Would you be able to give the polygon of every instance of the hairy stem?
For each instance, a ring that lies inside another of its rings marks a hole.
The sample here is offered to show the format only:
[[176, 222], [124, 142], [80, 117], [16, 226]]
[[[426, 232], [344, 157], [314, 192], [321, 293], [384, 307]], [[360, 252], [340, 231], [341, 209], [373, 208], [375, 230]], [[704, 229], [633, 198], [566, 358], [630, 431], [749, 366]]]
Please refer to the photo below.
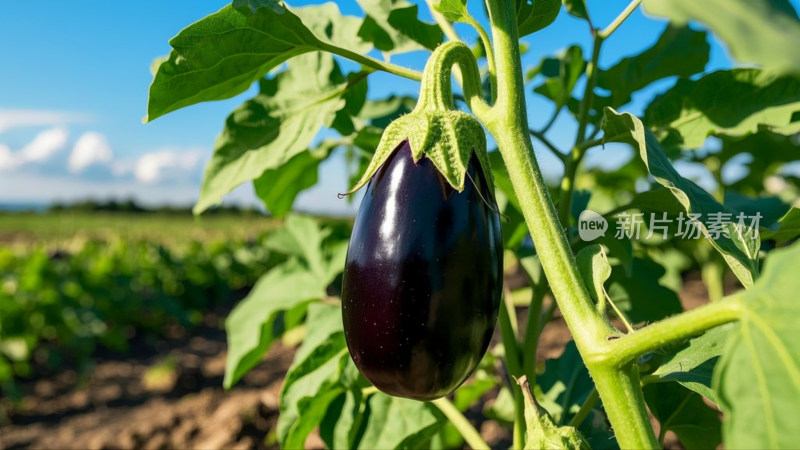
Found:
[[483, 44], [485, 51], [487, 60], [491, 90], [491, 99], [493, 103], [497, 96], [497, 92], [496, 73], [494, 53], [491, 41], [487, 32], [481, 24], [476, 21], [473, 17], [468, 15], [466, 18], [468, 24], [469, 24], [475, 28]]
[[620, 367], [645, 354], [663, 347], [668, 344], [678, 342], [700, 334], [714, 327], [738, 320], [742, 310], [741, 301], [735, 296], [730, 298], [693, 309], [652, 324], [639, 330], [635, 333], [626, 335], [609, 343], [609, 348], [607, 358], [608, 362], [615, 366]]
[[367, 67], [377, 70], [383, 71], [406, 78], [417, 81], [422, 81], [422, 73], [418, 71], [378, 60], [374, 58], [364, 55], [327, 43], [320, 41], [319, 44], [320, 50], [326, 51], [343, 57], [359, 63]]
[[484, 449], [488, 450], [490, 448], [486, 442], [482, 439], [479, 433], [471, 423], [467, 419], [446, 397], [442, 397], [431, 402], [443, 413], [459, 432], [466, 442], [469, 447], [473, 449]]
[[594, 90], [596, 83], [598, 70], [597, 66], [602, 45], [604, 39], [595, 33], [591, 61], [587, 68], [587, 80], [580, 106], [578, 119], [579, 121], [575, 144], [566, 159], [564, 176], [561, 183], [559, 201], [559, 219], [564, 227], [569, 226], [572, 199], [578, 168], [585, 154], [587, 148], [581, 146], [586, 140], [586, 130], [594, 97]]
[[543, 265], [544, 271], [560, 309], [591, 374], [596, 381], [597, 390], [605, 406], [621, 447], [626, 448], [651, 448], [658, 445], [647, 415], [637, 370], [620, 371], [604, 362], [602, 352], [607, 349], [606, 339], [619, 333], [595, 310], [593, 302], [579, 274], [575, 260], [533, 153], [528, 127], [516, 21], [515, 3], [507, 0], [488, 0], [488, 4], [494, 40], [498, 83], [498, 101], [487, 114], [475, 114], [484, 121], [497, 142], [534, 243]]

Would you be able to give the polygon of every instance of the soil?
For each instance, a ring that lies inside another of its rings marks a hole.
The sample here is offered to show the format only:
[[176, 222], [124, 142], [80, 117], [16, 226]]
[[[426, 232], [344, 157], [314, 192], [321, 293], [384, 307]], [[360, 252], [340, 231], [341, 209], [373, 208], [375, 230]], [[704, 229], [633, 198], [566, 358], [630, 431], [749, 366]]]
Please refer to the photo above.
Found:
[[[0, 424], [0, 449], [79, 448], [97, 449], [114, 448], [277, 448], [274, 431], [278, 415], [278, 399], [282, 381], [293, 357], [294, 349], [275, 344], [262, 362], [231, 390], [226, 392], [222, 389], [226, 352], [225, 334], [221, 327], [221, 315], [207, 316], [205, 325], [195, 329], [189, 337], [161, 342], [150, 351], [124, 357], [105, 355], [98, 357], [89, 376], [81, 377], [72, 371], [23, 383], [24, 398], [12, 408], [5, 400], [6, 418]], [[545, 326], [537, 356], [540, 360], [559, 357], [570, 337], [569, 331], [557, 311], [552, 320]], [[510, 443], [508, 431], [489, 421], [484, 421], [479, 411], [466, 414], [493, 448], [507, 448]], [[706, 302], [707, 292], [699, 280], [689, 278], [681, 295], [685, 307], [691, 308]], [[308, 448], [321, 448], [323, 443], [314, 433], [307, 442]], [[666, 448], [682, 448], [671, 432], [666, 443]]]

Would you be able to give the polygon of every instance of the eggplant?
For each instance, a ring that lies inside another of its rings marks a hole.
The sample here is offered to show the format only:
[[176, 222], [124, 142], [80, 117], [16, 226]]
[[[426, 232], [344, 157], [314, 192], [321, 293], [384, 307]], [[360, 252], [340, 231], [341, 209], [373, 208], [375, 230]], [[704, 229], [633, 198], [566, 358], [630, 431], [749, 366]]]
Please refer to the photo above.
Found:
[[370, 180], [358, 212], [349, 244], [343, 277], [342, 304], [344, 330], [349, 351], [358, 369], [380, 390], [390, 395], [426, 401], [448, 395], [467, 379], [485, 354], [495, 328], [502, 290], [503, 252], [499, 218], [492, 190], [474, 153], [468, 167], [468, 179], [462, 192], [455, 191], [429, 159], [423, 156], [415, 164], [408, 141], [403, 141], [394, 151]]

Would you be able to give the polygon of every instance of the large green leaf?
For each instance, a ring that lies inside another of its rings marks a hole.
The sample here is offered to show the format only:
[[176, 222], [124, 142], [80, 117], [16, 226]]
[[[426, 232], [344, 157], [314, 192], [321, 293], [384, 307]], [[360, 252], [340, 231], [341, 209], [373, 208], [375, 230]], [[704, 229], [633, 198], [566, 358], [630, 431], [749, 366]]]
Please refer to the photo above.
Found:
[[296, 155], [284, 164], [274, 169], [269, 169], [253, 182], [256, 193], [264, 203], [271, 215], [280, 218], [285, 216], [291, 209], [298, 194], [304, 190], [315, 185], [318, 180], [318, 169], [321, 162], [325, 160], [336, 145], [337, 141], [325, 141], [319, 148], [313, 151], [309, 150]]
[[572, 96], [572, 93], [578, 80], [584, 72], [586, 64], [583, 58], [582, 49], [578, 46], [571, 46], [556, 58], [545, 58], [539, 66], [542, 68], [540, 72], [547, 77], [543, 84], [535, 88], [534, 92], [538, 93], [550, 99], [555, 102], [557, 109], [565, 106]]
[[766, 259], [764, 271], [752, 289], [742, 292], [736, 299], [743, 305], [740, 320], [731, 330], [722, 356], [714, 373], [714, 387], [717, 392], [724, 415], [723, 433], [725, 448], [796, 448], [800, 439], [800, 429], [797, 425], [797, 406], [800, 402], [800, 328], [797, 323], [800, 307], [796, 294], [800, 288], [800, 280], [795, 269], [800, 255], [800, 242], [787, 248], [776, 250]]
[[800, 47], [800, 23], [796, 12], [788, 0], [762, 0], [758, 1], [744, 0], [644, 0], [644, 6], [647, 13], [668, 18], [673, 22], [682, 24], [691, 21], [698, 21], [707, 26], [723, 40], [735, 58], [741, 62], [758, 64], [765, 68], [787, 73], [800, 74], [800, 54], [792, 50]]
[[730, 327], [722, 326], [711, 330], [698, 337], [691, 339], [688, 345], [676, 351], [668, 353], [659, 367], [651, 374], [646, 377], [648, 382], [677, 382], [687, 388], [704, 396], [714, 403], [719, 405], [719, 400], [715, 392], [712, 388], [712, 374], [726, 341]]
[[267, 248], [292, 256], [298, 257], [316, 278], [316, 284], [325, 288], [343, 270], [347, 245], [346, 241], [329, 242], [332, 240], [327, 239], [330, 233], [330, 229], [321, 229], [315, 220], [309, 217], [291, 214], [286, 219], [283, 226], [265, 237], [264, 244]]
[[374, 44], [374, 46], [385, 54], [400, 53], [425, 49], [433, 49], [443, 41], [442, 32], [437, 25], [423, 22], [418, 19], [418, 7], [404, 0], [358, 0], [359, 4], [364, 11], [366, 16], [358, 32], [360, 37]]
[[184, 29], [170, 41], [173, 51], [158, 65], [150, 91], [146, 121], [152, 120], [174, 110], [204, 101], [225, 99], [245, 91], [251, 84], [264, 76], [270, 71], [294, 56], [315, 50], [319, 47], [319, 42], [312, 32], [306, 28], [298, 17], [277, 2], [252, 2], [238, 9], [227, 6]]
[[358, 32], [362, 19], [355, 16], [346, 16], [341, 14], [338, 5], [334, 2], [329, 2], [318, 5], [308, 6], [291, 9], [301, 19], [303, 24], [321, 41], [358, 53], [365, 54], [372, 50], [373, 44], [358, 36]]
[[703, 71], [708, 60], [710, 47], [707, 41], [705, 32], [692, 30], [688, 27], [668, 26], [654, 46], [636, 56], [625, 58], [615, 65], [606, 70], [599, 72], [597, 82], [598, 86], [611, 92], [611, 106], [618, 107], [631, 101], [631, 94], [658, 80], [672, 76], [681, 76], [686, 77]]
[[431, 404], [403, 398], [394, 397], [379, 393], [369, 397], [369, 419], [363, 436], [358, 446], [359, 449], [406, 449], [423, 448], [427, 440], [440, 428], [442, 421]]
[[674, 431], [686, 449], [716, 449], [721, 442], [721, 426], [718, 412], [706, 405], [703, 401], [701, 396], [677, 384], [668, 383], [650, 385], [644, 388], [645, 399], [651, 412], [660, 422], [662, 433], [668, 430]]
[[519, 37], [524, 37], [548, 26], [555, 20], [559, 13], [561, 8], [561, 0], [516, 0], [517, 8], [517, 21]]
[[331, 125], [338, 110], [342, 109], [346, 102], [342, 97], [348, 86], [331, 55], [316, 52], [295, 58], [288, 65], [288, 69], [271, 78], [261, 81], [261, 93], [238, 108], [228, 117], [225, 128], [215, 143], [215, 152], [206, 169], [200, 196], [194, 210], [196, 214], [220, 202], [223, 196], [244, 182], [260, 177], [267, 170], [277, 168], [307, 148], [321, 128]]
[[618, 270], [613, 271], [609, 281], [608, 295], [624, 314], [630, 319], [631, 323], [636, 323], [659, 320], [681, 312], [682, 308], [678, 297], [675, 292], [661, 284], [659, 280], [664, 276], [666, 270], [656, 263], [649, 260], [634, 258], [632, 272], [629, 277], [624, 271]]
[[307, 437], [322, 421], [329, 406], [345, 389], [338, 381], [349, 359], [341, 319], [341, 311], [338, 306], [317, 303], [309, 306], [306, 327], [307, 333], [286, 376], [280, 397], [280, 414], [277, 427], [279, 440], [283, 448], [303, 448]]
[[800, 78], [778, 76], [756, 69], [733, 69], [714, 72], [696, 80], [681, 79], [667, 92], [655, 98], [646, 110], [644, 120], [654, 131], [660, 139], [668, 137], [677, 140], [676, 144], [689, 149], [700, 148], [708, 136], [714, 134], [733, 136], [743, 136], [765, 128], [784, 134], [800, 131], [800, 122], [794, 114], [800, 110]]
[[300, 306], [312, 300], [321, 298], [325, 295], [324, 286], [320, 285], [316, 276], [298, 265], [290, 261], [274, 268], [262, 277], [256, 284], [246, 298], [241, 301], [233, 310], [226, 321], [226, 327], [228, 339], [228, 350], [224, 386], [229, 389], [246, 373], [258, 363], [269, 348], [273, 340], [282, 332], [283, 324], [281, 318], [281, 313]]
[[715, 239], [709, 238], [710, 243], [720, 252], [733, 271], [745, 287], [750, 287], [758, 274], [758, 253], [760, 241], [745, 229], [736, 229], [738, 224], [732, 212], [721, 205], [707, 192], [691, 181], [684, 178], [673, 167], [655, 136], [647, 130], [639, 119], [628, 113], [617, 113], [613, 108], [606, 108], [603, 124], [604, 140], [608, 141], [628, 143], [634, 147], [650, 173], [658, 183], [670, 190], [687, 212], [701, 214], [700, 220], [703, 232], [710, 237], [708, 226], [712, 223], [711, 218], [725, 216], [711, 216], [711, 214], [729, 214], [730, 224], [720, 220], [722, 233], [718, 234]]

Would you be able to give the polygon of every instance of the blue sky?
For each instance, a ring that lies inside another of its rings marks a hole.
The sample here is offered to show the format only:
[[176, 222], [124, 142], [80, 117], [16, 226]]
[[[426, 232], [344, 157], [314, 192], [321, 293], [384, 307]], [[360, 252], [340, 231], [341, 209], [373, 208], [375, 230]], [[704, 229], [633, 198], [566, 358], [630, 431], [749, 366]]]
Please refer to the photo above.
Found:
[[[34, 2], [0, 2], [0, 57], [4, 64], [0, 74], [0, 203], [47, 202], [89, 198], [135, 198], [148, 204], [192, 204], [197, 197], [204, 164], [212, 154], [213, 142], [229, 112], [255, 93], [255, 88], [233, 99], [190, 106], [146, 124], [140, 123], [145, 111], [152, 59], [169, 52], [168, 40], [182, 28], [229, 3], [219, 0], [116, 2], [99, 7], [100, 2], [45, 0]], [[541, 58], [578, 42], [589, 55], [590, 41], [587, 24], [563, 12], [552, 26], [526, 39], [531, 49], [523, 58], [525, 68], [535, 66]], [[654, 43], [667, 23], [646, 18], [639, 9], [605, 44], [599, 64], [606, 68], [625, 56], [636, 54]], [[327, 212], [353, 211], [353, 205], [337, 200], [335, 194], [346, 190], [344, 157], [337, 153], [321, 167], [320, 184], [297, 199], [297, 208]], [[378, 72], [370, 77], [370, 95], [376, 98], [393, 93], [414, 93], [419, 84]], [[627, 0], [589, 0], [590, 13], [596, 25], [605, 26], [627, 5]], [[529, 88], [529, 122], [536, 127], [548, 119], [551, 111], [548, 103], [534, 97]], [[565, 145], [572, 140], [574, 126], [567, 114], [562, 114], [549, 136], [555, 142]], [[675, 80], [664, 80], [636, 96], [626, 110], [636, 113], [657, 93], [669, 88]], [[561, 173], [560, 165], [549, 153], [536, 149], [546, 175], [555, 180]], [[394, 56], [392, 62], [422, 70], [426, 52]], [[712, 52], [708, 70], [731, 65], [723, 48], [712, 40]], [[602, 155], [588, 155], [587, 165], [624, 159], [625, 150], [606, 149]], [[249, 184], [233, 192], [226, 201], [256, 203]], [[362, 15], [354, 0], [337, 2], [345, 15]], [[470, 43], [476, 39], [467, 26], [456, 26]], [[480, 2], [470, 1], [471, 8], [478, 17], [483, 15]], [[298, 6], [322, 2], [289, 0], [289, 5]], [[424, 2], [420, 9], [421, 19], [431, 20]]]

